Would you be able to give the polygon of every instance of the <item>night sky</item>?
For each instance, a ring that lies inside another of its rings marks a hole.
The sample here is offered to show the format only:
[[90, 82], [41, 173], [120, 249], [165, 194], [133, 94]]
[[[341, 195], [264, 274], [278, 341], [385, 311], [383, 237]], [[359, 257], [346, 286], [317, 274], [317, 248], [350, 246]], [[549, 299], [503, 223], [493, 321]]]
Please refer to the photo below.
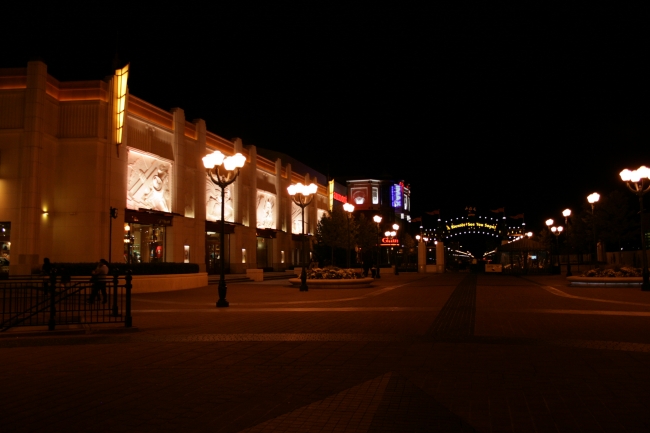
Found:
[[505, 207], [507, 216], [525, 212], [527, 225], [537, 230], [548, 217], [560, 218], [561, 209], [581, 206], [589, 193], [625, 189], [617, 174], [624, 168], [650, 164], [649, 79], [647, 9], [613, 2], [614, 9], [588, 3], [577, 6], [510, 5], [501, 7], [483, 4], [378, 7], [371, 2], [361, 6], [332, 7], [324, 3], [305, 2], [291, 6], [269, 1], [263, 6], [197, 6], [193, 3], [165, 10], [160, 2], [146, 6], [127, 4], [123, 20], [111, 15], [110, 3], [79, 8], [63, 3], [31, 11], [12, 9], [0, 30], [3, 39], [0, 67], [24, 67], [29, 59], [39, 57], [47, 63], [49, 73], [59, 80], [100, 79], [112, 72], [116, 51], [121, 63], [131, 62], [130, 93], [164, 109], [184, 108], [187, 119], [205, 118], [209, 130], [225, 138], [241, 137], [245, 143], [285, 153], [342, 182], [346, 177], [391, 175], [412, 185], [413, 216], [437, 209], [450, 215], [472, 205], [485, 215], [489, 209]]

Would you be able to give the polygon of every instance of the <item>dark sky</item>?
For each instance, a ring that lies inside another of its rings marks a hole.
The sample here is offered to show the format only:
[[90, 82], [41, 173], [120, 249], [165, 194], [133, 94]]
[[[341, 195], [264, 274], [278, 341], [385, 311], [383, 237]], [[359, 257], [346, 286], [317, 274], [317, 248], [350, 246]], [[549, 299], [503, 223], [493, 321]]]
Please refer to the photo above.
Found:
[[3, 42], [0, 67], [21, 67], [35, 55], [47, 62], [49, 72], [58, 80], [99, 79], [111, 73], [116, 50], [122, 62], [131, 61], [130, 92], [162, 108], [183, 107], [188, 119], [205, 118], [209, 130], [226, 138], [241, 137], [245, 143], [284, 152], [333, 177], [393, 175], [411, 184], [414, 215], [437, 208], [452, 214], [469, 205], [484, 211], [505, 206], [507, 214], [525, 213], [528, 226], [537, 227], [550, 217], [559, 218], [561, 209], [581, 206], [590, 192], [625, 188], [617, 178], [621, 168], [650, 164], [649, 89], [647, 9], [630, 3], [605, 6], [588, 3], [566, 6], [470, 4], [380, 7], [375, 5], [335, 7], [313, 2], [290, 5], [269, 2], [264, 6], [197, 6], [191, 2], [181, 8], [164, 9], [161, 3], [139, 6], [127, 5], [124, 18], [117, 21], [108, 8], [114, 3], [78, 8], [64, 2], [29, 14], [16, 10], [0, 30]]

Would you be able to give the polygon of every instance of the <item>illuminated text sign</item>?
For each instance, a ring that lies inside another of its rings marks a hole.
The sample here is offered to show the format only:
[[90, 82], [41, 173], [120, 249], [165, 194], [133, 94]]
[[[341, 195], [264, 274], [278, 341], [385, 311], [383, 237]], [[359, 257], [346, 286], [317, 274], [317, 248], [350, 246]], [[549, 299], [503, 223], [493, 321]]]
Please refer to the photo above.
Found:
[[395, 208], [401, 208], [402, 206], [402, 198], [403, 196], [402, 191], [403, 185], [401, 184], [395, 184], [391, 187], [391, 191], [392, 207]]
[[343, 203], [347, 203], [347, 197], [343, 195], [336, 192], [333, 192], [333, 198], [338, 201]]
[[496, 230], [496, 224], [488, 224], [477, 222], [463, 222], [465, 223], [446, 225], [447, 230], [451, 230], [465, 228], [470, 228], [475, 227]]

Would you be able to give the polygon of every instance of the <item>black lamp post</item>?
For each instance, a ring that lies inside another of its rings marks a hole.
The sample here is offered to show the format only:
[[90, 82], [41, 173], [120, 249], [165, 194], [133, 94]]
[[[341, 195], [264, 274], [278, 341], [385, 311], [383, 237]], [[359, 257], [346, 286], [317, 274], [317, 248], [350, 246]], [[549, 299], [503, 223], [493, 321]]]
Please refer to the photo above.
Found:
[[565, 240], [567, 247], [567, 270], [566, 275], [567, 277], [572, 276], [570, 258], [570, 244], [569, 233], [570, 227], [568, 221], [568, 219], [571, 214], [571, 210], [569, 209], [565, 209], [562, 213], [565, 218], [565, 223], [567, 230], [567, 232]]
[[645, 183], [645, 179], [650, 179], [650, 169], [642, 165], [638, 170], [631, 171], [627, 169], [623, 170], [620, 174], [621, 179], [626, 182], [628, 188], [639, 197], [640, 208], [641, 226], [642, 250], [642, 261], [643, 265], [642, 276], [642, 291], [650, 291], [650, 281], [648, 267], [648, 262], [646, 253], [645, 232], [644, 218], [643, 195], [650, 190], [650, 185], [646, 186]]
[[306, 266], [305, 231], [304, 210], [311, 202], [315, 193], [317, 192], [317, 185], [313, 183], [306, 186], [300, 183], [291, 185], [287, 188], [289, 194], [292, 198], [293, 202], [301, 208], [302, 214], [302, 218], [301, 222], [302, 228], [302, 235], [301, 239], [302, 243], [302, 266], [300, 291], [308, 291], [306, 271]]
[[217, 307], [228, 307], [229, 303], [226, 299], [227, 286], [225, 280], [225, 260], [224, 249], [225, 227], [225, 188], [236, 180], [240, 172], [240, 168], [244, 166], [246, 159], [241, 153], [227, 157], [219, 151], [216, 151], [203, 157], [203, 163], [207, 173], [212, 182], [220, 188], [221, 192], [221, 215], [220, 238], [220, 278], [218, 286], [218, 291], [219, 299], [216, 304]]
[[[386, 231], [385, 234], [386, 237], [391, 239], [391, 245], [393, 244], [392, 240], [397, 236], [397, 230], [399, 229], [399, 225], [395, 224], [393, 224], [393, 231]], [[394, 269], [394, 273], [395, 275], [399, 275], [399, 273], [396, 260], [396, 254], [395, 245], [390, 248], [393, 250], [392, 257], [393, 262], [395, 267]]]
[[[553, 225], [554, 221], [553, 219], [547, 219], [545, 223], [547, 226], [548, 230], [552, 233], [552, 228], [551, 226]], [[554, 272], [553, 265], [553, 255], [551, 252], [551, 264], [550, 262], [551, 268], [551, 272]], [[551, 251], [552, 249], [552, 244], [551, 246]]]
[[345, 203], [343, 206], [344, 211], [346, 211], [347, 215], [347, 244], [348, 242], [347, 249], [347, 267], [349, 270], [350, 266], [350, 218], [351, 214], [354, 210], [354, 205], [353, 205], [349, 203]]
[[376, 215], [372, 218], [377, 225], [377, 251], [376, 272], [376, 278], [380, 278], [380, 253], [381, 249], [380, 240], [380, 224], [382, 220], [382, 216]]
[[599, 201], [600, 195], [595, 192], [586, 197], [591, 206], [592, 214], [592, 230], [593, 234], [594, 254], [592, 262], [593, 262], [593, 267], [596, 268], [597, 260], [597, 253], [596, 230], [596, 226], [594, 216], [594, 211], [595, 203]]
[[561, 273], [560, 258], [559, 241], [559, 237], [563, 230], [563, 226], [554, 227], [556, 226], [552, 227], [551, 228], [551, 232], [555, 235], [556, 239], [557, 260], [558, 272], [559, 273]]

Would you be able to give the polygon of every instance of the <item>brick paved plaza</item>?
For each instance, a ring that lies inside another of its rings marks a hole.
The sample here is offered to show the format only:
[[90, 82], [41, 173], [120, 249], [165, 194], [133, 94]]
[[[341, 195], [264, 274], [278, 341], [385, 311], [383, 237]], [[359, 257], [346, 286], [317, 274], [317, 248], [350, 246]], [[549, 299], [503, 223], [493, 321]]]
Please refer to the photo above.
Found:
[[95, 326], [85, 335], [73, 329], [56, 331], [52, 336], [15, 330], [0, 337], [1, 412], [0, 432], [15, 432], [503, 432], [650, 432], [650, 293], [634, 288], [572, 288], [562, 276], [513, 277], [494, 274], [392, 274], [388, 271], [369, 289], [312, 289], [302, 293], [284, 280], [228, 284], [229, 309], [216, 309], [216, 286], [173, 292], [133, 295], [133, 333]]

